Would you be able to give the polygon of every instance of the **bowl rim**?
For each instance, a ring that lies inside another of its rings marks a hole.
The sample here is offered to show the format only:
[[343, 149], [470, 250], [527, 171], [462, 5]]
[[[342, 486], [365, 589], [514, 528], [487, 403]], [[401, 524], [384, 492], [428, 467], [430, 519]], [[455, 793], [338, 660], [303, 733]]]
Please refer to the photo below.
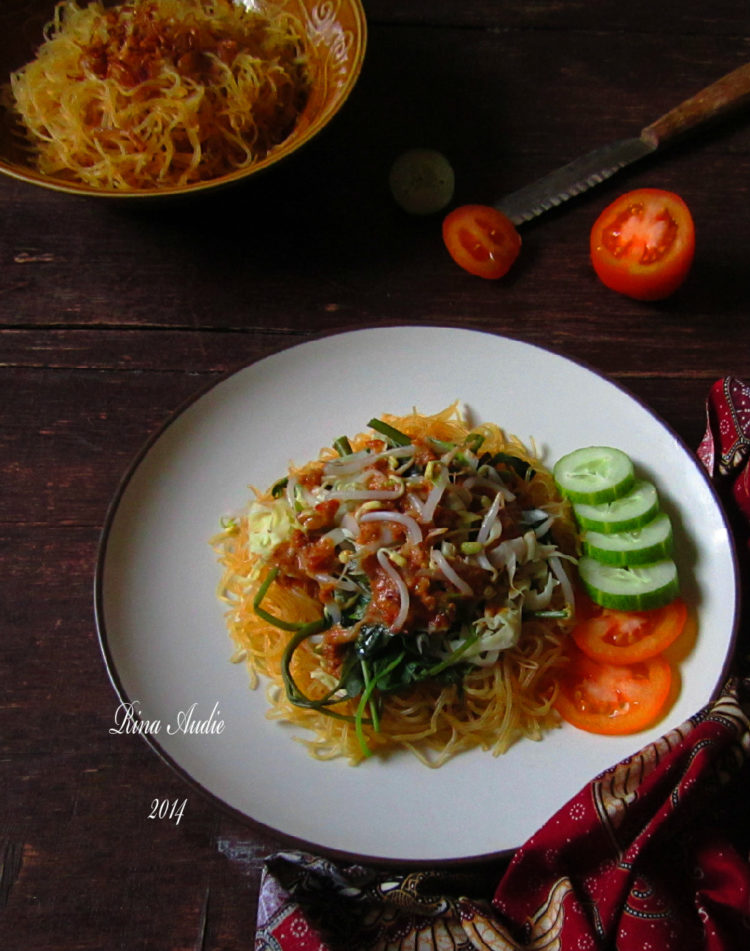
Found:
[[[71, 182], [45, 175], [34, 168], [9, 161], [0, 154], [0, 175], [59, 193], [116, 201], [150, 200], [180, 196], [198, 195], [208, 191], [223, 189], [268, 170], [295, 153], [324, 130], [345, 105], [361, 75], [369, 39], [367, 21], [362, 0], [336, 0], [336, 13], [344, 2], [351, 11], [353, 19], [352, 31], [356, 41], [351, 68], [340, 86], [335, 102], [325, 106], [317, 116], [300, 130], [295, 129], [283, 142], [259, 161], [250, 167], [233, 171], [219, 177], [181, 185], [122, 191], [101, 189], [81, 182]], [[330, 0], [322, 0], [322, 6], [331, 6]]]

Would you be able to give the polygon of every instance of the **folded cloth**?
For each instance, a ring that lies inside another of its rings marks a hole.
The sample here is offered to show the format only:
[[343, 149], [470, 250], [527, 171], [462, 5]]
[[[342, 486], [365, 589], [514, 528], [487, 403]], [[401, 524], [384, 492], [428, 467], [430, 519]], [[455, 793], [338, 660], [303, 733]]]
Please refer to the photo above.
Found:
[[696, 453], [720, 492], [724, 495], [729, 495], [739, 511], [746, 519], [750, 519], [750, 385], [733, 377], [725, 377], [715, 382], [710, 391], [706, 404], [706, 432]]
[[519, 850], [495, 892], [494, 905], [504, 919], [518, 923], [519, 948], [542, 947], [671, 951], [739, 951], [750, 946], [750, 864], [747, 857], [750, 826], [745, 802], [750, 776], [749, 685], [732, 678], [719, 699], [689, 721], [595, 779]]
[[[519, 849], [509, 862], [502, 860], [475, 871], [436, 870], [389, 873], [356, 865], [345, 865], [299, 851], [278, 852], [266, 861], [261, 883], [255, 951], [380, 951], [415, 949], [448, 951], [737, 951], [750, 948], [750, 810], [746, 801], [750, 783], [750, 670], [734, 669], [719, 697], [679, 727], [592, 780]], [[707, 401], [707, 429], [697, 453], [725, 499], [731, 500], [743, 517], [737, 526], [746, 534], [750, 515], [750, 386], [728, 377], [713, 385]]]

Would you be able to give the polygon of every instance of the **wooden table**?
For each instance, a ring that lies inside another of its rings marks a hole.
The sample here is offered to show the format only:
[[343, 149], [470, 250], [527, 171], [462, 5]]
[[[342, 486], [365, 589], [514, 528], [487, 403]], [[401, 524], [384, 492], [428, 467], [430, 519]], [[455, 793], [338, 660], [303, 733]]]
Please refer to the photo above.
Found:
[[[116, 700], [99, 650], [92, 606], [92, 575], [107, 507], [133, 455], [185, 400], [221, 376], [292, 344], [339, 330], [404, 323], [475, 328], [545, 346], [603, 372], [641, 398], [695, 448], [704, 431], [704, 399], [712, 381], [726, 373], [750, 379], [750, 114], [728, 121], [657, 159], [646, 160], [587, 195], [523, 228], [524, 252], [513, 273], [499, 284], [471, 278], [452, 264], [441, 245], [439, 219], [408, 218], [390, 199], [386, 178], [392, 159], [405, 148], [424, 145], [443, 150], [457, 170], [456, 201], [490, 201], [595, 146], [629, 134], [750, 57], [750, 14], [741, 0], [535, 3], [528, 0], [473, 0], [443, 5], [419, 0], [366, 0], [371, 40], [361, 81], [339, 121], [295, 159], [257, 182], [203, 201], [130, 207], [73, 198], [7, 180], [0, 181], [0, 468], [0, 566], [2, 573], [0, 660], [0, 946], [13, 951], [127, 949], [246, 949], [252, 947], [258, 885], [264, 856], [284, 843], [227, 816], [184, 785], [138, 736], [109, 735]], [[670, 188], [685, 197], [697, 221], [698, 253], [688, 284], [664, 304], [641, 304], [606, 290], [594, 276], [587, 254], [588, 232], [599, 210], [622, 191], [642, 185]], [[189, 800], [181, 824], [148, 820], [152, 798], [185, 798]]]

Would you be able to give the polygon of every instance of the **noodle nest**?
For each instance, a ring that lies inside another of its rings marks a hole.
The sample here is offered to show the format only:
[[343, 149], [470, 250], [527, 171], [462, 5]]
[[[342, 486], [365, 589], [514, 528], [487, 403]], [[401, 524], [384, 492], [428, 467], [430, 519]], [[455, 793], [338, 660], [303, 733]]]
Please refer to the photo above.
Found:
[[[553, 706], [557, 693], [556, 676], [567, 663], [566, 649], [571, 619], [525, 619], [517, 645], [501, 652], [498, 662], [487, 667], [467, 665], [461, 685], [424, 682], [386, 697], [378, 730], [364, 729], [370, 752], [385, 755], [397, 750], [408, 750], [428, 766], [437, 767], [462, 751], [479, 748], [501, 756], [520, 738], [540, 740], [545, 732], [561, 725]], [[282, 678], [282, 660], [291, 635], [257, 616], [252, 602], [267, 575], [259, 557], [248, 550], [247, 519], [235, 518], [211, 541], [224, 571], [218, 587], [219, 598], [227, 605], [226, 624], [236, 649], [232, 660], [247, 665], [253, 689], [264, 679], [270, 708], [266, 716], [310, 730], [314, 736], [296, 737], [316, 759], [346, 758], [354, 765], [365, 757], [352, 723], [295, 705], [287, 696]], [[527, 485], [528, 504], [557, 510], [556, 540], [561, 551], [575, 552], [577, 535], [565, 503], [560, 500], [552, 478], [532, 452], [492, 423], [469, 429], [454, 405], [432, 417], [416, 413], [382, 418], [409, 436], [462, 442], [470, 432], [482, 434], [488, 452], [507, 452], [532, 464], [536, 475]], [[273, 616], [302, 624], [321, 618], [321, 602], [299, 591], [273, 582], [262, 603]], [[323, 697], [332, 686], [324, 671], [319, 648], [312, 638], [302, 643], [292, 656], [291, 673], [303, 693], [314, 698]], [[324, 449], [319, 459], [289, 473], [299, 478], [335, 456], [333, 449]], [[362, 448], [373, 435], [363, 434], [350, 440], [353, 452]], [[353, 715], [357, 702], [349, 699], [335, 708], [343, 713]], [[262, 500], [271, 498], [270, 492], [255, 494]]]
[[268, 17], [229, 0], [135, 0], [107, 9], [98, 1], [81, 8], [74, 0], [59, 2], [35, 59], [13, 74], [3, 94], [7, 106], [20, 120], [32, 160], [41, 173], [107, 190], [124, 191], [182, 186], [219, 177], [256, 165], [291, 134], [311, 92], [311, 65], [301, 22], [284, 12]]

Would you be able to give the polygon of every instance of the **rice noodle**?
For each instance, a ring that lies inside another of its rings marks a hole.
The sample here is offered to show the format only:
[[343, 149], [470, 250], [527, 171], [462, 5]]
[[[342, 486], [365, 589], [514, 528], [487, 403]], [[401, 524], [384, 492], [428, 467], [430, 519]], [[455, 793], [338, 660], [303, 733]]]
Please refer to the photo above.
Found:
[[31, 155], [42, 174], [80, 182], [100, 189], [125, 191], [178, 186], [211, 179], [255, 165], [291, 134], [309, 96], [312, 69], [302, 24], [290, 14], [279, 13], [271, 18], [231, 0], [130, 0], [110, 9], [97, 0], [81, 8], [75, 0], [64, 0], [56, 5], [53, 21], [44, 30], [44, 41], [31, 62], [12, 74], [4, 98], [25, 129]]

